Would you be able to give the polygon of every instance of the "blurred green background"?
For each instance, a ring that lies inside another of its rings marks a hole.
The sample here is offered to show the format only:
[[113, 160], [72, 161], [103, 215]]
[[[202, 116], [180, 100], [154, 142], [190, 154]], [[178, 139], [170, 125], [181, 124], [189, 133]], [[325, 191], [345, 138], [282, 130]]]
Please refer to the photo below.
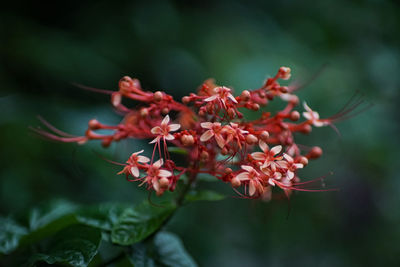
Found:
[[[94, 87], [115, 90], [119, 79], [125, 75], [139, 78], [147, 90], [165, 90], [177, 99], [195, 90], [206, 78], [214, 77], [220, 85], [232, 86], [238, 94], [243, 89], [257, 88], [282, 65], [292, 67], [292, 81], [305, 82], [327, 63], [323, 72], [310, 84], [299, 92], [299, 96], [324, 117], [333, 116], [358, 89], [374, 104], [372, 108], [353, 118], [337, 125], [341, 133], [341, 138], [330, 127], [316, 129], [308, 136], [299, 136], [300, 143], [307, 145], [320, 145], [324, 150], [324, 156], [300, 172], [301, 177], [311, 179], [334, 172], [326, 181], [327, 187], [339, 187], [341, 192], [297, 193], [289, 200], [276, 200], [269, 203], [239, 199], [232, 197], [220, 202], [197, 203], [180, 210], [168, 228], [181, 236], [188, 250], [201, 266], [397, 266], [400, 262], [400, 226], [399, 125], [398, 109], [400, 77], [400, 5], [395, 1], [286, 1], [133, 1], [55, 2], [49, 5], [33, 2], [11, 1], [1, 8], [0, 73], [1, 84], [0, 103], [0, 214], [21, 214], [31, 207], [55, 198], [63, 198], [79, 203], [94, 203], [110, 201], [125, 201], [135, 203], [148, 196], [145, 190], [115, 174], [120, 169], [104, 161], [96, 153], [121, 162], [131, 153], [147, 145], [143, 142], [128, 140], [104, 150], [96, 142], [83, 146], [50, 142], [35, 135], [27, 127], [41, 125], [36, 116], [40, 114], [57, 127], [73, 134], [83, 134], [89, 119], [96, 118], [105, 123], [116, 124], [122, 118], [112, 112], [108, 96], [80, 90], [71, 84], [78, 83]], [[235, 197], [228, 184], [208, 183], [199, 186], [212, 187]]]

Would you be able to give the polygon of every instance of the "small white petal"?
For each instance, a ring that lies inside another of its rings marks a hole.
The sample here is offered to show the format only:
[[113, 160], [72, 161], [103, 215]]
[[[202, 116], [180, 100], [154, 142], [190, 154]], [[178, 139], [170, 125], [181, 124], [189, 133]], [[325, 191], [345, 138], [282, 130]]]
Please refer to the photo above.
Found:
[[241, 165], [241, 168], [249, 172], [255, 171], [253, 167], [246, 165]]
[[303, 102], [303, 106], [306, 111], [311, 112], [312, 112], [311, 108], [308, 106], [306, 102]]
[[202, 128], [209, 129], [211, 129], [213, 125], [213, 123], [209, 122], [204, 122], [200, 124]]
[[152, 134], [160, 134], [162, 130], [161, 129], [159, 126], [156, 126], [152, 128], [151, 131]]
[[171, 134], [167, 134], [169, 135], [165, 136], [165, 139], [168, 140], [173, 140], [176, 138]]
[[204, 101], [209, 102], [210, 102], [214, 100], [218, 97], [218, 95], [214, 95], [209, 97], [205, 99], [204, 100]]
[[134, 167], [131, 167], [130, 171], [133, 176], [138, 177], [139, 177], [139, 170], [136, 166], [132, 166]]
[[303, 112], [302, 114], [304, 115], [302, 116], [308, 120], [312, 120], [312, 117], [310, 113], [308, 112]]
[[252, 158], [256, 160], [265, 160], [266, 158], [265, 154], [261, 152], [255, 152], [251, 154]]
[[275, 184], [273, 180], [273, 179], [270, 178], [268, 181], [269, 184], [273, 186], [275, 186]]
[[138, 151], [139, 152], [132, 153], [132, 155], [136, 155], [140, 154], [144, 152], [143, 148], [142, 150]]
[[163, 159], [159, 159], [159, 160], [153, 163], [153, 167], [154, 166], [158, 168], [160, 168], [163, 164]]
[[304, 165], [300, 163], [297, 163], [293, 165], [297, 168], [295, 169], [300, 169], [304, 167]]
[[169, 130], [170, 131], [174, 131], [178, 130], [181, 126], [180, 124], [171, 124], [171, 126], [170, 124], [168, 128]]
[[289, 180], [293, 179], [294, 177], [294, 172], [293, 172], [289, 170], [287, 172], [287, 176]]
[[150, 161], [151, 160], [147, 157], [143, 156], [138, 156], [137, 162], [144, 163], [146, 163]]
[[216, 136], [215, 134], [215, 138], [219, 147], [222, 148], [225, 146], [225, 141], [221, 135], [217, 134]]
[[166, 115], [163, 120], [162, 119], [161, 125], [167, 125], [168, 124], [170, 120], [169, 115]]
[[294, 161], [292, 157], [285, 153], [284, 152], [283, 156], [289, 163], [293, 163]]
[[243, 172], [239, 174], [235, 177], [241, 181], [244, 181], [249, 180], [248, 173], [249, 172]]
[[282, 151], [282, 146], [280, 145], [273, 147], [270, 152], [271, 152], [271, 154], [275, 155], [279, 153], [280, 153], [281, 149]]
[[233, 102], [237, 104], [238, 103], [234, 96], [233, 95], [229, 93], [228, 96], [229, 99]]
[[163, 177], [167, 177], [172, 176], [172, 173], [169, 171], [161, 169], [160, 171], [159, 169], [159, 173], [158, 176]]
[[157, 137], [150, 142], [148, 143], [151, 144], [155, 143], [159, 141], [160, 137], [159, 136]]
[[269, 147], [268, 146], [264, 141], [260, 140], [259, 143], [259, 145], [263, 152], [264, 151], [265, 152], [269, 150]]
[[214, 134], [211, 130], [209, 130], [205, 132], [201, 135], [200, 140], [200, 141], [204, 142], [209, 140]]

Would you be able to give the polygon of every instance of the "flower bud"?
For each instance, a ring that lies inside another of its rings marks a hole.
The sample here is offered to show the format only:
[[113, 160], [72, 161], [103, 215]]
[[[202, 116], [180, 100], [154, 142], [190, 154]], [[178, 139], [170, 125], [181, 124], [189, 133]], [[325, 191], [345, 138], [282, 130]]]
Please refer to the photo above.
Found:
[[183, 104], [188, 104], [190, 101], [190, 97], [188, 96], [184, 96], [182, 99]]
[[280, 78], [284, 80], [288, 80], [290, 78], [291, 74], [291, 69], [287, 67], [281, 67], [278, 72], [278, 78]]
[[258, 138], [254, 135], [252, 134], [248, 134], [246, 137], [246, 143], [250, 145], [256, 144], [258, 142]]
[[203, 161], [208, 161], [209, 157], [209, 153], [206, 151], [202, 151], [200, 154], [200, 159]]
[[140, 109], [140, 115], [143, 117], [145, 117], [149, 115], [149, 112], [147, 108], [144, 108]]
[[255, 111], [258, 111], [260, 107], [259, 104], [256, 103], [252, 105], [252, 109]]
[[162, 109], [161, 113], [164, 115], [168, 114], [169, 113], [169, 109], [166, 107]]
[[281, 85], [280, 90], [282, 93], [287, 93], [288, 91], [288, 87], [286, 86], [282, 86]]
[[243, 90], [240, 96], [242, 100], [243, 99], [244, 101], [248, 101], [250, 99], [251, 95], [249, 91], [248, 90], [244, 90], [244, 92]]
[[158, 102], [162, 100], [163, 98], [163, 93], [160, 91], [158, 91], [153, 94], [154, 101]]
[[225, 171], [226, 174], [231, 174], [233, 172], [231, 168], [226, 168]]
[[191, 135], [184, 134], [183, 136], [182, 134], [181, 141], [184, 146], [192, 146], [194, 143], [194, 137]]
[[91, 119], [93, 120], [90, 120], [88, 124], [89, 128], [89, 129], [94, 130], [100, 129], [101, 128], [101, 124], [95, 119]]
[[304, 124], [306, 125], [303, 125], [303, 128], [299, 131], [304, 134], [308, 134], [312, 131], [312, 127], [308, 124]]
[[307, 157], [301, 156], [297, 159], [297, 163], [298, 162], [302, 164], [304, 165], [302, 166], [304, 166], [308, 165], [308, 161]]
[[169, 179], [165, 177], [161, 177], [163, 178], [159, 179], [159, 183], [160, 187], [165, 189], [168, 188], [169, 184]]
[[323, 153], [322, 149], [320, 147], [316, 146], [314, 146], [309, 152], [306, 156], [307, 158], [311, 159], [315, 159], [320, 157]]
[[291, 119], [289, 120], [295, 121], [299, 120], [300, 116], [300, 113], [297, 111], [292, 111], [290, 114], [289, 118]]
[[114, 107], [116, 107], [120, 105], [122, 100], [122, 96], [121, 93], [117, 92], [116, 92], [112, 94], [111, 97], [111, 102]]
[[241, 184], [240, 180], [236, 177], [235, 177], [231, 179], [231, 183], [232, 187], [236, 188], [240, 186]]
[[262, 131], [260, 135], [260, 139], [266, 142], [267, 141], [269, 137], [269, 133], [266, 131]]

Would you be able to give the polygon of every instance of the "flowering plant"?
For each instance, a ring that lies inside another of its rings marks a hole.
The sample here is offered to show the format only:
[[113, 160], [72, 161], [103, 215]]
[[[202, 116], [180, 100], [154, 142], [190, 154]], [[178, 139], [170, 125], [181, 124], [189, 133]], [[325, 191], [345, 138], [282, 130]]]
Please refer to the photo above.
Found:
[[[218, 200], [224, 197], [218, 193], [207, 191], [200, 192], [194, 190], [199, 174], [207, 174], [222, 182], [229, 184], [240, 198], [271, 200], [273, 194], [284, 194], [289, 198], [294, 191], [327, 191], [335, 189], [317, 188], [313, 187], [320, 179], [301, 181], [298, 171], [323, 154], [318, 146], [308, 147], [296, 144], [295, 133], [309, 134], [313, 127], [330, 126], [336, 130], [334, 123], [346, 118], [363, 102], [355, 97], [336, 115], [323, 119], [304, 102], [303, 121], [299, 111], [294, 109], [299, 105], [299, 98], [294, 94], [298, 87], [281, 85], [279, 80], [288, 80], [291, 76], [289, 67], [281, 67], [275, 76], [266, 80], [259, 89], [243, 91], [235, 97], [231, 88], [216, 85], [213, 80], [206, 80], [198, 91], [182, 98], [182, 102], [175, 101], [172, 96], [160, 91], [154, 92], [144, 91], [138, 80], [126, 76], [120, 79], [117, 92], [90, 88], [84, 88], [110, 95], [113, 108], [124, 117], [121, 123], [114, 125], [106, 125], [95, 119], [89, 121], [88, 128], [83, 136], [73, 136], [58, 129], [41, 118], [42, 123], [49, 128], [50, 132], [38, 128], [32, 129], [43, 136], [53, 140], [83, 144], [92, 140], [101, 140], [103, 146], [108, 147], [111, 143], [130, 138], [147, 139], [153, 146], [152, 151], [146, 154], [144, 150], [134, 151], [125, 163], [112, 162], [122, 166], [118, 174], [124, 175], [129, 182], [135, 182], [160, 196], [169, 191], [178, 193], [172, 194], [173, 198], [156, 205], [147, 201], [134, 207], [122, 204], [109, 204], [91, 207], [84, 207], [65, 202], [33, 210], [27, 227], [9, 219], [5, 222], [10, 240], [6, 239], [0, 247], [2, 253], [10, 253], [29, 244], [44, 240], [47, 247], [29, 258], [28, 265], [34, 266], [39, 262], [68, 264], [74, 266], [86, 266], [97, 259], [104, 266], [113, 263], [125, 264], [126, 266], [156, 264], [164, 266], [195, 266], [193, 259], [189, 256], [176, 236], [164, 231], [163, 227], [169, 220], [177, 208], [188, 202], [199, 200]], [[286, 107], [274, 114], [263, 111], [257, 119], [252, 120], [243, 115], [244, 110], [257, 111], [276, 98], [286, 102]], [[120, 245], [120, 252], [108, 260], [98, 259], [99, 245], [104, 242]], [[178, 163], [172, 152], [178, 152], [185, 155], [184, 163]], [[136, 101], [141, 104], [132, 108], [124, 104], [125, 98]], [[109, 130], [110, 134], [100, 134], [98, 130]], [[55, 237], [47, 241], [56, 232]]]

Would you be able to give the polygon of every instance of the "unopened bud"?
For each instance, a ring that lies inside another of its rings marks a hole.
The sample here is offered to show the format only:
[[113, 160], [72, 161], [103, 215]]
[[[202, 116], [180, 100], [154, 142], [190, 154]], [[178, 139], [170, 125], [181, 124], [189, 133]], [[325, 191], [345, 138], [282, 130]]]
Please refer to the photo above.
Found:
[[143, 118], [144, 117], [148, 116], [149, 112], [147, 108], [144, 108], [140, 109], [140, 114]]
[[89, 121], [88, 125], [91, 130], [96, 130], [101, 128], [101, 124], [95, 119], [93, 119]]
[[225, 171], [226, 174], [231, 174], [233, 172], [231, 168], [226, 168]]
[[255, 111], [258, 111], [260, 107], [259, 104], [256, 103], [252, 105], [252, 109]]
[[189, 96], [185, 96], [182, 98], [182, 101], [184, 104], [188, 104], [190, 101], [190, 97]]
[[258, 138], [254, 135], [252, 134], [248, 134], [246, 137], [246, 143], [250, 145], [256, 144], [258, 142]]
[[243, 90], [240, 96], [242, 100], [243, 99], [244, 101], [248, 101], [250, 99], [251, 95], [249, 91], [248, 90], [244, 90], [244, 92]]
[[269, 133], [266, 131], [262, 131], [260, 135], [261, 140], [265, 141], [266, 142], [267, 141], [269, 137]]
[[302, 156], [300, 156], [298, 160], [298, 162], [304, 165], [304, 166], [308, 165], [308, 159], [306, 157]]
[[278, 72], [278, 77], [284, 80], [288, 80], [290, 78], [291, 74], [291, 69], [287, 67], [281, 67]]
[[280, 91], [283, 93], [287, 93], [288, 92], [288, 88], [289, 87], [284, 86], [280, 87]]
[[231, 183], [232, 187], [236, 188], [240, 186], [241, 184], [240, 180], [236, 177], [235, 177], [231, 179]]
[[306, 156], [307, 158], [311, 159], [315, 159], [320, 157], [323, 153], [322, 149], [320, 147], [316, 146], [314, 146], [309, 152]]
[[312, 131], [312, 127], [308, 124], [307, 124], [303, 125], [303, 126], [300, 131], [301, 133], [306, 134], [310, 133]]
[[194, 143], [194, 137], [192, 135], [188, 135], [184, 134], [183, 136], [182, 134], [181, 141], [184, 146], [192, 146]]
[[109, 147], [112, 141], [112, 139], [110, 138], [106, 138], [108, 139], [103, 139], [101, 144], [102, 144], [103, 147]]
[[295, 121], [299, 120], [300, 116], [300, 113], [297, 111], [292, 111], [290, 114], [290, 120]]
[[169, 186], [169, 179], [165, 177], [161, 177], [163, 178], [159, 179], [159, 183], [160, 187], [165, 189], [166, 188]]
[[162, 112], [163, 115], [165, 115], [169, 113], [169, 109], [166, 107], [164, 108], [163, 108], [161, 112]]
[[209, 157], [209, 153], [206, 151], [202, 151], [200, 155], [200, 159], [203, 161], [208, 161]]
[[124, 77], [120, 79], [119, 84], [119, 88], [121, 92], [129, 93], [131, 89], [133, 84], [133, 80], [128, 76], [124, 76]]
[[160, 91], [158, 91], [153, 94], [154, 101], [158, 102], [162, 100], [163, 98], [163, 93]]
[[198, 113], [200, 117], [201, 115], [202, 117], [206, 115], [205, 111], [202, 109], [198, 111], [200, 112]]

